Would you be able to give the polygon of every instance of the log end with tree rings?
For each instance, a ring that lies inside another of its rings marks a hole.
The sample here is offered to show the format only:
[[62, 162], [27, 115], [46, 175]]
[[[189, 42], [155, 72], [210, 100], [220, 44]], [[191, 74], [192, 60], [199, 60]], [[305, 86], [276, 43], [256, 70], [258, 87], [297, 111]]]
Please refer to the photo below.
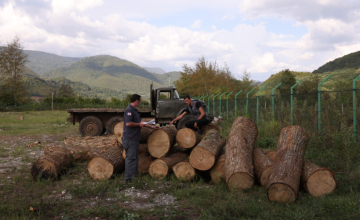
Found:
[[189, 159], [190, 164], [195, 168], [199, 170], [204, 171], [211, 169], [215, 162], [215, 155], [204, 149], [200, 147], [195, 147], [191, 152]]
[[139, 154], [138, 171], [138, 172], [143, 173], [148, 173], [151, 162], [151, 156], [149, 154], [145, 154], [146, 153], [142, 154]]
[[193, 168], [189, 162], [184, 161], [178, 163], [173, 167], [173, 171], [175, 175], [177, 178], [178, 179], [182, 181], [189, 181], [195, 178], [196, 172], [194, 168]]
[[195, 146], [200, 140], [200, 136], [193, 130], [188, 128], [184, 128], [180, 130], [179, 130], [176, 136], [176, 141], [180, 147], [185, 148], [191, 148]]
[[114, 171], [114, 167], [110, 162], [103, 158], [99, 157], [95, 158], [93, 158], [89, 163], [87, 167], [89, 173], [94, 180], [105, 180], [109, 179], [112, 175]]
[[226, 179], [225, 168], [225, 155], [221, 155], [218, 159], [216, 163], [212, 169], [211, 169], [210, 173], [212, 181], [216, 184], [219, 184], [223, 178], [224, 180]]
[[42, 178], [51, 179], [55, 180], [57, 177], [57, 171], [54, 164], [45, 159], [40, 159], [36, 161], [31, 168], [31, 173], [34, 180], [37, 180], [38, 177]]
[[246, 173], [238, 172], [230, 176], [227, 181], [227, 185], [230, 190], [239, 190], [248, 189], [252, 187], [254, 183], [254, 181], [253, 177]]
[[156, 158], [160, 158], [165, 156], [169, 150], [171, 146], [171, 144], [169, 136], [166, 131], [162, 130], [164, 129], [158, 129], [160, 130], [155, 130], [149, 137], [147, 142], [148, 144], [148, 148], [150, 155]]
[[334, 174], [329, 170], [327, 169], [324, 169], [317, 171], [310, 176], [307, 181], [306, 186], [307, 190], [311, 195], [316, 197], [321, 196], [325, 194], [328, 194], [334, 191], [336, 187], [336, 182], [334, 178]]
[[122, 144], [122, 138], [123, 130], [124, 122], [122, 121], [118, 123], [114, 126], [114, 133], [118, 141], [118, 142]]
[[286, 203], [291, 203], [295, 202], [296, 198], [296, 192], [289, 186], [285, 184], [279, 183], [274, 183], [276, 184], [272, 184], [267, 190], [268, 197], [270, 201]]
[[160, 180], [166, 177], [169, 171], [169, 167], [168, 166], [163, 160], [159, 159], [158, 159], [154, 161], [150, 164], [149, 171], [150, 176], [159, 180]]
[[265, 186], [266, 187], [268, 185], [269, 177], [272, 172], [273, 168], [273, 166], [269, 166], [271, 167], [266, 168], [263, 172], [261, 176], [259, 181], [261, 186]]
[[270, 151], [266, 153], [266, 157], [267, 156], [273, 161], [275, 161], [276, 151]]

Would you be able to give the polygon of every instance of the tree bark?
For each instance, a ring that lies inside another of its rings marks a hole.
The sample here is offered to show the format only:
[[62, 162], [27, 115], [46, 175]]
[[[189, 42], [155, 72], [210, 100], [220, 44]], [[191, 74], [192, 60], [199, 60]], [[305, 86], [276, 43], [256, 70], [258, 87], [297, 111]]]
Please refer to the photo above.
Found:
[[328, 169], [326, 168], [320, 167], [315, 164], [309, 160], [305, 159], [302, 173], [301, 180], [302, 185], [307, 192], [313, 196], [317, 197], [322, 196], [322, 195], [331, 193], [335, 190], [336, 186], [336, 181], [334, 177], [334, 173]]
[[226, 139], [221, 137], [218, 131], [213, 129], [209, 131], [208, 132], [200, 142], [192, 151], [190, 155], [189, 160], [190, 164], [196, 169], [203, 171], [205, 171], [211, 169], [215, 163], [215, 162], [221, 151], [226, 143]]
[[[139, 157], [138, 166], [138, 172], [143, 173], [148, 173], [149, 168], [151, 163], [151, 157], [148, 151], [148, 147], [147, 144], [139, 144], [138, 157]], [[122, 152], [122, 155], [125, 160], [126, 157], [126, 153], [124, 149]]]
[[254, 170], [255, 176], [257, 180], [260, 184], [262, 186], [267, 186], [270, 174], [271, 174], [273, 167], [273, 161], [260, 150], [261, 149], [254, 148], [253, 154], [253, 158]]
[[179, 180], [184, 181], [189, 181], [195, 178], [196, 172], [194, 168], [192, 167], [190, 163], [186, 161], [183, 161], [178, 163], [172, 168], [175, 175]]
[[177, 129], [173, 126], [166, 126], [152, 132], [152, 133], [149, 137], [147, 142], [150, 155], [156, 158], [161, 158], [165, 156], [174, 145], [175, 143], [177, 133]]
[[114, 147], [102, 153], [97, 157], [93, 158], [89, 163], [87, 167], [89, 173], [94, 180], [105, 180], [110, 178], [113, 174], [118, 173], [124, 170], [125, 166], [125, 161], [123, 157], [122, 156], [122, 150], [119, 148]]
[[34, 180], [37, 180], [38, 177], [43, 178], [49, 178], [54, 180], [58, 178], [59, 174], [69, 167], [72, 163], [74, 159], [73, 158], [72, 154], [66, 149], [62, 148], [62, 149], [43, 156], [39, 159], [34, 162], [31, 169], [31, 174]]
[[[154, 129], [147, 127], [143, 127], [141, 128], [140, 139], [139, 143], [147, 143], [147, 141], [150, 135], [154, 130]], [[124, 122], [118, 122], [114, 127], [114, 133], [118, 141], [118, 142], [122, 144], [122, 139], [121, 139], [123, 135], [123, 130]]]
[[249, 119], [244, 117], [239, 117], [234, 120], [231, 128], [225, 148], [226, 154], [225, 160], [226, 174], [226, 179], [227, 185], [229, 189], [244, 189], [251, 188], [254, 183], [254, 179], [252, 157], [254, 147], [256, 139], [258, 134], [258, 130], [256, 124]]
[[289, 126], [282, 129], [277, 146], [276, 156], [274, 161], [273, 170], [269, 178], [267, 189], [268, 197], [270, 201], [284, 202], [287, 203], [294, 202], [298, 194], [303, 165], [304, 165], [304, 158], [306, 147], [309, 141], [309, 135], [304, 129], [299, 126]]
[[77, 137], [68, 137], [64, 139], [64, 144], [68, 146], [86, 148], [97, 148], [110, 145], [118, 145], [116, 137], [114, 135], [110, 135], [108, 136], [97, 136]]
[[182, 128], [184, 129], [179, 130], [176, 136], [176, 141], [179, 146], [187, 149], [192, 148], [201, 141], [201, 137], [198, 133], [191, 129], [187, 128]]
[[219, 184], [223, 178], [224, 180], [226, 179], [225, 166], [225, 156], [223, 153], [218, 159], [215, 165], [211, 170], [210, 173], [212, 181], [216, 184]]
[[161, 179], [162, 179], [167, 175], [168, 175], [172, 168], [174, 166], [178, 163], [183, 161], [189, 156], [185, 153], [178, 152], [180, 153], [171, 154], [169, 157], [165, 157], [160, 159], [157, 159], [152, 162], [150, 166], [149, 171], [150, 176], [154, 177], [160, 180]]
[[275, 160], [276, 151], [272, 150], [260, 150], [268, 157], [273, 161]]

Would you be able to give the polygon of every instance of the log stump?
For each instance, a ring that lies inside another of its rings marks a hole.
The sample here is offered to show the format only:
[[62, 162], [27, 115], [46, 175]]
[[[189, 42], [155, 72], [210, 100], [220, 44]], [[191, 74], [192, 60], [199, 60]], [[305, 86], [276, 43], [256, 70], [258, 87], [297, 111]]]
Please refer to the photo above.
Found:
[[261, 149], [254, 148], [253, 154], [253, 158], [254, 170], [255, 176], [257, 180], [260, 184], [262, 186], [267, 186], [270, 174], [272, 173], [273, 165], [273, 161], [260, 150]]
[[[123, 121], [118, 123], [114, 126], [114, 133], [118, 141], [118, 142], [122, 144], [122, 140], [123, 132], [124, 123]], [[147, 143], [147, 141], [150, 135], [154, 130], [154, 129], [147, 127], [143, 127], [141, 128], [140, 139], [140, 143]]]
[[221, 137], [219, 131], [213, 129], [209, 131], [208, 132], [200, 142], [191, 152], [189, 159], [190, 164], [196, 169], [203, 171], [205, 171], [211, 169], [215, 163], [216, 160], [226, 143], [226, 139]]
[[62, 149], [43, 156], [39, 159], [34, 162], [31, 168], [31, 174], [34, 180], [37, 180], [38, 177], [43, 178], [49, 178], [54, 180], [58, 178], [61, 173], [65, 170], [72, 164], [73, 160], [72, 154], [66, 149]]
[[178, 163], [172, 168], [175, 175], [179, 180], [184, 181], [188, 181], [193, 180], [196, 174], [196, 172], [194, 168], [192, 167], [190, 163], [186, 161], [183, 161]]
[[151, 164], [149, 170], [149, 175], [160, 180], [164, 178], [164, 177], [168, 175], [172, 168], [174, 166], [178, 163], [183, 161], [189, 156], [185, 153], [183, 153], [179, 152], [163, 158], [154, 160]]
[[232, 190], [240, 189], [244, 189], [251, 188], [254, 183], [254, 179], [252, 157], [254, 147], [256, 139], [258, 134], [258, 130], [256, 124], [249, 119], [244, 117], [237, 117], [234, 121], [231, 128], [225, 148], [226, 154], [225, 158], [226, 176], [226, 180], [228, 188]]
[[263, 153], [273, 161], [275, 160], [276, 151], [272, 150], [261, 150]]
[[315, 164], [309, 160], [305, 159], [302, 173], [301, 180], [302, 185], [306, 191], [310, 194], [315, 197], [318, 197], [323, 195], [332, 193], [335, 190], [336, 186], [336, 181], [334, 177], [334, 173], [328, 169], [326, 168], [320, 167]]
[[282, 202], [286, 203], [290, 203], [295, 201], [298, 194], [303, 165], [304, 165], [304, 158], [306, 147], [309, 141], [309, 135], [304, 129], [299, 126], [289, 126], [282, 129], [280, 135], [279, 140], [277, 146], [276, 156], [274, 161], [273, 170], [269, 178], [267, 189], [267, 194], [270, 201]]
[[198, 133], [191, 129], [187, 128], [182, 128], [184, 129], [179, 130], [176, 136], [176, 141], [179, 146], [187, 149], [192, 148], [201, 141], [201, 137]]
[[174, 145], [175, 143], [177, 133], [177, 129], [173, 126], [166, 126], [152, 132], [152, 133], [149, 137], [147, 142], [150, 155], [156, 158], [161, 158], [165, 156]]
[[123, 157], [122, 156], [122, 150], [119, 148], [112, 148], [107, 151], [102, 153], [97, 157], [92, 159], [89, 163], [87, 167], [89, 173], [94, 180], [104, 180], [109, 179], [112, 175], [120, 172], [124, 170], [125, 166], [125, 161]]
[[219, 184], [223, 178], [224, 180], [226, 179], [225, 168], [225, 155], [221, 155], [216, 162], [214, 167], [210, 170], [211, 179], [215, 184]]
[[[149, 168], [152, 160], [150, 154], [149, 155], [147, 144], [139, 144], [138, 156], [139, 158], [138, 165], [138, 169], [137, 171], [141, 173], [148, 173]], [[122, 152], [122, 155], [125, 160], [126, 157], [126, 153], [124, 149]]]

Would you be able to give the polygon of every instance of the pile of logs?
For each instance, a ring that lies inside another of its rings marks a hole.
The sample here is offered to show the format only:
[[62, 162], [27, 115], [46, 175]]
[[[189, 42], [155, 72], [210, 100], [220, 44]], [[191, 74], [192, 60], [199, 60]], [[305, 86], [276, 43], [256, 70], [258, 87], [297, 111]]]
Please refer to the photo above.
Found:
[[[218, 129], [208, 129], [203, 136], [188, 128], [184, 128], [178, 131], [174, 126], [166, 126], [156, 131], [145, 127], [141, 129], [141, 138], [138, 152], [139, 156], [138, 172], [147, 173], [154, 178], [163, 179], [172, 173], [181, 181], [192, 181], [198, 172], [206, 172], [211, 176], [211, 180], [216, 184], [225, 181], [229, 190], [238, 190], [249, 189], [256, 183], [262, 186], [266, 187], [269, 200], [279, 202], [295, 202], [301, 185], [309, 193], [315, 197], [330, 193], [335, 189], [336, 183], [333, 172], [325, 168], [320, 167], [304, 158], [306, 147], [309, 141], [309, 136], [305, 130], [299, 126], [289, 126], [282, 129], [276, 151], [262, 150], [255, 147], [258, 131], [256, 124], [247, 118], [239, 117], [234, 120], [227, 140], [221, 136]], [[114, 174], [124, 171], [126, 153], [122, 147], [123, 121], [114, 126], [114, 136], [66, 138], [63, 144], [47, 144], [44, 149], [45, 156], [34, 162], [31, 172], [34, 179], [43, 177], [56, 179], [75, 160], [89, 160], [87, 168], [90, 175], [93, 179], [108, 179]]]

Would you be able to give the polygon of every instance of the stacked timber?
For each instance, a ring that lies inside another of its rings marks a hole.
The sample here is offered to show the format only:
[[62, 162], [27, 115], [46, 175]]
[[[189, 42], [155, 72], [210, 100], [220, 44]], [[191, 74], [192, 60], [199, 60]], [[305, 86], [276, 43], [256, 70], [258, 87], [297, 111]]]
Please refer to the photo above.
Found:
[[234, 120], [231, 128], [225, 148], [226, 154], [225, 158], [226, 180], [228, 188], [233, 190], [240, 189], [244, 189], [251, 188], [254, 183], [254, 178], [252, 158], [253, 151], [256, 139], [258, 134], [258, 130], [256, 124], [249, 119], [244, 117], [239, 117]]
[[104, 180], [109, 179], [112, 175], [120, 172], [124, 170], [125, 166], [125, 161], [122, 155], [122, 151], [119, 147], [115, 147], [99, 154], [98, 157], [93, 158], [89, 163], [87, 167], [89, 173], [94, 180]]
[[[122, 144], [122, 139], [123, 133], [124, 123], [123, 121], [118, 123], [114, 126], [114, 133], [118, 141], [118, 142]], [[150, 135], [154, 130], [152, 128], [146, 127], [145, 126], [141, 128], [140, 144], [141, 143], [147, 143], [147, 141]]]
[[178, 163], [172, 168], [172, 169], [175, 175], [179, 180], [184, 181], [189, 181], [195, 178], [196, 172], [192, 165], [188, 162], [187, 161], [183, 161]]
[[263, 153], [273, 161], [275, 160], [276, 151], [272, 150], [261, 150]]
[[219, 131], [212, 129], [208, 131], [204, 137], [200, 142], [191, 152], [189, 159], [190, 164], [196, 169], [203, 171], [205, 171], [209, 170], [214, 166], [215, 162], [226, 143], [226, 139], [221, 137]]
[[216, 184], [219, 184], [223, 178], [224, 180], [226, 179], [225, 166], [225, 154], [224, 154], [219, 157], [214, 166], [211, 170], [210, 173], [212, 181]]
[[201, 138], [201, 137], [198, 133], [191, 129], [187, 128], [183, 128], [178, 131], [176, 137], [176, 141], [179, 146], [183, 148], [189, 149], [194, 147], [195, 146], [200, 142]]
[[306, 147], [309, 141], [309, 135], [304, 129], [299, 126], [289, 126], [282, 129], [277, 146], [276, 154], [273, 167], [273, 170], [269, 178], [267, 189], [268, 197], [270, 201], [282, 202], [287, 203], [294, 202], [298, 194], [303, 165], [304, 165], [304, 158]]
[[147, 141], [148, 148], [150, 155], [156, 158], [161, 158], [165, 156], [175, 144], [176, 142], [177, 129], [173, 126], [166, 126], [154, 131], [150, 134], [150, 135]]
[[47, 155], [42, 156], [42, 157], [34, 162], [31, 168], [31, 174], [34, 180], [36, 180], [39, 178], [49, 178], [54, 180], [58, 178], [60, 174], [70, 166], [73, 162], [73, 157], [70, 151], [64, 148], [60, 149], [62, 150], [55, 151]]
[[260, 150], [261, 149], [254, 148], [253, 153], [253, 158], [254, 170], [255, 176], [257, 180], [261, 186], [267, 186], [270, 174], [272, 173], [273, 165], [273, 161]]
[[162, 179], [169, 174], [174, 166], [179, 163], [186, 160], [185, 159], [189, 156], [185, 153], [180, 152], [172, 154], [170, 156], [154, 160], [151, 164], [149, 170], [149, 175], [159, 180]]
[[[149, 153], [147, 144], [139, 144], [138, 157], [139, 157], [138, 166], [138, 172], [143, 173], [148, 173], [149, 168], [152, 160], [151, 161], [151, 157]], [[126, 157], [126, 153], [124, 149], [122, 152], [122, 155], [125, 160]]]

